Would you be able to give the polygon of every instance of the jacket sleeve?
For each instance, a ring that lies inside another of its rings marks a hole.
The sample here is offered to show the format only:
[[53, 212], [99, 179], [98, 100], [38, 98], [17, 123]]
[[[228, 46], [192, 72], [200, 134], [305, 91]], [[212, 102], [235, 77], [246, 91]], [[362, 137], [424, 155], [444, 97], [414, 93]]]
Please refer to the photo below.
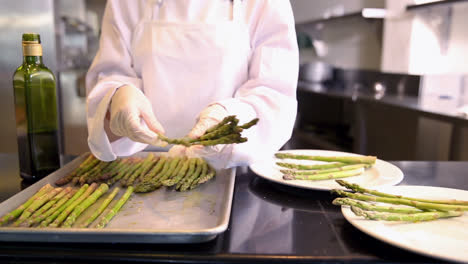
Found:
[[118, 156], [123, 156], [130, 155], [139, 151], [146, 147], [146, 144], [136, 143], [125, 137], [118, 139], [111, 143], [109, 137], [104, 128], [106, 114], [108, 110], [111, 99], [117, 88], [124, 85], [131, 85], [143, 90], [141, 79], [132, 67], [132, 60], [130, 52], [132, 32], [135, 24], [134, 20], [138, 17], [138, 6], [125, 4], [125, 1], [111, 0], [107, 2], [102, 23], [102, 30], [100, 40], [100, 47], [86, 76], [87, 99], [88, 144], [92, 153], [98, 158], [105, 161], [113, 160]]
[[299, 64], [298, 51], [293, 14], [289, 1], [279, 0], [264, 1], [264, 5], [258, 9], [258, 20], [251, 36], [252, 53], [249, 64], [249, 76], [247, 81], [237, 89], [233, 98], [217, 102], [225, 107], [230, 115], [238, 115], [241, 124], [258, 116], [259, 120], [257, 125], [243, 132], [243, 136], [248, 137], [248, 142], [241, 144], [236, 144], [233, 148], [231, 161], [228, 167], [248, 164], [269, 157], [283, 146], [291, 136], [297, 112], [297, 105], [296, 92]]

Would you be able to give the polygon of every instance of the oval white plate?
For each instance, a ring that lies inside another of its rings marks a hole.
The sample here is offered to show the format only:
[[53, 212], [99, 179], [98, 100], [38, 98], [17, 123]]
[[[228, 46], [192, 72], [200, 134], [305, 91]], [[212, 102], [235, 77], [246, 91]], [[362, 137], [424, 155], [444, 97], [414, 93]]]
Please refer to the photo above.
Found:
[[[322, 164], [326, 162], [289, 159], [277, 159], [273, 157], [270, 159], [262, 162], [251, 164], [250, 167], [254, 173], [264, 178], [281, 184], [308, 189], [320, 190], [345, 189], [338, 184], [333, 180], [310, 181], [304, 180], [284, 180], [280, 169], [286, 169], [275, 164], [278, 162], [284, 162], [302, 164]], [[375, 165], [371, 168], [367, 169], [363, 174], [356, 176], [344, 178], [347, 182], [355, 183], [366, 187], [389, 186], [399, 184], [403, 178], [403, 172], [393, 164], [377, 159]], [[287, 153], [308, 155], [329, 156], [360, 156], [357, 154], [344, 152], [321, 150], [313, 150], [302, 149], [298, 150], [294, 150], [278, 151], [281, 153]]]
[[[466, 211], [463, 216], [432, 221], [414, 223], [406, 222], [399, 222], [367, 220], [362, 217], [357, 216], [346, 206], [342, 206], [342, 212], [347, 221], [351, 223], [354, 227], [371, 236], [385, 242], [398, 247], [428, 256], [453, 261], [468, 262], [468, 214]], [[440, 187], [420, 186], [386, 186], [377, 190], [389, 193], [421, 198], [436, 199], [451, 199], [468, 200], [468, 191]]]

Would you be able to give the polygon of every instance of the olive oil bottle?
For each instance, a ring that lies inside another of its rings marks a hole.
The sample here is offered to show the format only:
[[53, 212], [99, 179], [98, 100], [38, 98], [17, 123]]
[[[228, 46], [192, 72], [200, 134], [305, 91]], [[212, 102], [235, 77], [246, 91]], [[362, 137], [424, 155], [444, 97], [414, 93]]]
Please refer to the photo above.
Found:
[[34, 181], [40, 179], [54, 171], [60, 167], [60, 163], [57, 128], [58, 128], [58, 121], [56, 95], [56, 83], [54, 75], [43, 63], [42, 54], [42, 48], [39, 34], [31, 33], [26, 33], [22, 35], [23, 61], [22, 65], [18, 67], [13, 76], [13, 83], [15, 99], [15, 108], [18, 148], [20, 167], [20, 172], [22, 179]]

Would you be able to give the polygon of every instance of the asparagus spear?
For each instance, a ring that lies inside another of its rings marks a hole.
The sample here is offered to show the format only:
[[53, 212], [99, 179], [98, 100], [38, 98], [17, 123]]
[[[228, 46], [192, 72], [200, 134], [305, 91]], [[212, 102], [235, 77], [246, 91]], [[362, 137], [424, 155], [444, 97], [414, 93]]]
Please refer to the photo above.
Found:
[[139, 173], [139, 174], [135, 180], [132, 184], [134, 184], [143, 180], [146, 175], [150, 172], [152, 168], [156, 166], [159, 160], [159, 157], [154, 157], [151, 162], [144, 167], [143, 167]]
[[135, 163], [133, 163], [131, 167], [123, 177], [121, 178], [120, 182], [122, 186], [125, 186], [127, 181], [133, 173], [141, 167], [141, 159], [139, 158], [137, 158]]
[[80, 183], [82, 184], [86, 183], [90, 184], [97, 180], [101, 176], [103, 172], [105, 172], [112, 163], [113, 162], [109, 162], [101, 161], [99, 165], [94, 168], [94, 169], [90, 174], [89, 172], [88, 176], [83, 183], [80, 178]]
[[349, 183], [343, 180], [336, 180], [336, 182], [342, 186], [352, 190], [356, 192], [362, 193], [366, 193], [382, 197], [393, 198], [402, 198], [408, 200], [423, 202], [432, 203], [443, 204], [460, 205], [464, 205], [468, 206], [468, 201], [456, 200], [455, 199], [451, 200], [437, 200], [429, 199], [415, 198], [407, 197], [399, 195], [394, 195], [381, 192], [369, 189], [367, 189], [356, 184]]
[[408, 214], [413, 213], [418, 213], [425, 212], [418, 209], [407, 207], [382, 206], [371, 204], [348, 198], [335, 198], [332, 203], [335, 205], [347, 205], [357, 207], [367, 211], [389, 212], [394, 213]]
[[351, 206], [351, 210], [358, 216], [362, 216], [368, 219], [374, 220], [397, 221], [407, 221], [411, 222], [428, 221], [435, 220], [440, 218], [444, 218], [455, 217], [463, 215], [463, 212], [459, 211], [451, 211], [439, 212], [441, 211], [433, 212], [426, 212], [406, 214], [396, 213], [366, 211], [354, 206]]
[[137, 177], [139, 177], [143, 170], [146, 170], [147, 167], [152, 164], [154, 156], [152, 153], [149, 153], [139, 166], [136, 169], [128, 178], [127, 180], [122, 182], [122, 186], [126, 186], [133, 185], [134, 182]]
[[106, 184], [111, 185], [118, 181], [129, 171], [133, 168], [133, 163], [135, 163], [135, 159], [131, 158], [127, 159], [129, 160], [124, 161], [125, 163], [123, 167], [116, 176], [113, 177], [106, 182], [108, 183]]
[[160, 140], [165, 142], [169, 144], [179, 145], [190, 146], [190, 140], [189, 138], [173, 139], [167, 137], [159, 133], [158, 132], [158, 137]]
[[422, 202], [415, 201], [402, 198], [389, 198], [385, 197], [373, 196], [357, 193], [352, 193], [341, 190], [334, 189], [331, 191], [339, 195], [348, 197], [359, 200], [366, 201], [380, 202], [394, 204], [399, 204], [406, 205], [414, 207], [421, 209], [425, 209], [441, 211], [468, 211], [468, 206], [460, 205], [452, 205], [432, 203]]
[[202, 168], [200, 173], [198, 176], [193, 178], [193, 179], [189, 184], [187, 180], [184, 184], [183, 184], [182, 189], [186, 184], [185, 190], [191, 190], [195, 188], [195, 186], [197, 186], [200, 179], [201, 178], [203, 178], [207, 176], [209, 169], [207, 162], [205, 160], [201, 159], [202, 165], [201, 163]]
[[367, 164], [355, 164], [351, 165], [348, 165], [336, 168], [325, 169], [319, 170], [307, 170], [303, 171], [291, 170], [279, 170], [284, 174], [288, 174], [296, 176], [303, 175], [309, 176], [319, 174], [335, 172], [349, 170], [357, 169], [362, 168], [366, 168], [371, 167]]
[[184, 160], [182, 165], [180, 169], [174, 177], [169, 179], [163, 180], [162, 183], [165, 186], [172, 186], [178, 183], [185, 175], [189, 167], [189, 165], [192, 159], [187, 159], [185, 160]]
[[289, 169], [308, 170], [320, 170], [325, 169], [336, 168], [341, 167], [346, 165], [346, 163], [336, 162], [325, 164], [309, 165], [297, 164], [291, 163], [277, 162], [276, 164], [282, 167], [289, 168]]
[[256, 118], [252, 119], [252, 120], [248, 122], [243, 125], [240, 126], [240, 128], [245, 129], [247, 129], [257, 124], [259, 120], [259, 118]]
[[62, 188], [55, 188], [49, 192], [45, 193], [42, 195], [36, 198], [31, 204], [31, 205], [26, 208], [21, 215], [18, 220], [17, 219], [13, 225], [14, 226], [19, 226], [23, 221], [27, 220], [29, 216], [30, 216], [40, 207], [46, 203], [51, 199], [58, 193], [62, 191]]
[[82, 174], [81, 175], [79, 178], [78, 183], [80, 183], [82, 185], [86, 183], [87, 183], [88, 179], [89, 178], [93, 175], [98, 171], [100, 171], [101, 167], [107, 162], [101, 161], [99, 160], [97, 164], [94, 167]]
[[218, 129], [224, 125], [231, 122], [235, 122], [237, 118], [233, 115], [232, 115], [225, 117], [222, 121], [210, 128], [205, 131], [205, 133], [209, 133], [214, 131]]
[[112, 169], [102, 174], [99, 178], [100, 180], [105, 181], [110, 179], [116, 175], [125, 165], [126, 163], [126, 159], [119, 159], [115, 161], [114, 160], [115, 165]]
[[[204, 177], [200, 177], [197, 182], [198, 185], [204, 183], [208, 181], [216, 175], [216, 170], [207, 163], [209, 171]], [[191, 188], [191, 189], [195, 188], [195, 186]]]
[[34, 219], [48, 210], [56, 203], [61, 199], [68, 193], [72, 191], [72, 189], [71, 187], [67, 187], [61, 191], [45, 204], [37, 210], [28, 218], [26, 222], [22, 222], [21, 225], [28, 226], [30, 226]]
[[208, 169], [206, 163], [205, 164], [201, 158], [197, 158], [196, 160], [197, 168], [193, 174], [189, 177], [186, 177], [186, 178], [182, 185], [180, 186], [179, 191], [186, 191], [190, 186], [193, 181], [200, 176], [200, 175], [204, 170], [205, 174], [207, 170]]
[[60, 199], [49, 209], [47, 211], [36, 216], [33, 216], [27, 221], [26, 226], [31, 226], [39, 223], [54, 213], [64, 204], [75, 194], [75, 192], [72, 188], [64, 197]]
[[92, 169], [100, 163], [100, 160], [93, 158], [88, 164], [84, 166], [82, 170], [77, 173], [72, 179], [72, 183], [75, 184], [79, 183], [80, 178], [85, 174], [92, 170]]
[[169, 178], [174, 175], [176, 175], [179, 170], [178, 165], [183, 162], [183, 161], [184, 160], [179, 157], [175, 157], [171, 162], [168, 170], [165, 174], [159, 175], [154, 179], [153, 180], [156, 189], [162, 186], [162, 181], [163, 181]]
[[284, 180], [313, 180], [311, 181], [323, 180], [334, 179], [348, 177], [354, 176], [362, 174], [365, 171], [363, 167], [355, 169], [335, 172], [323, 173], [308, 175], [302, 175], [284, 174], [283, 177]]
[[111, 162], [106, 162], [97, 170], [95, 170], [93, 174], [92, 174], [87, 178], [86, 183], [91, 184], [94, 182], [95, 182], [99, 181], [100, 177], [109, 170], [112, 169], [108, 167], [113, 167], [115, 163]]
[[181, 157], [179, 160], [178, 164], [176, 166], [173, 171], [167, 174], [168, 177], [162, 178], [159, 179], [159, 184], [160, 182], [163, 186], [162, 182], [168, 180], [170, 180], [176, 177], [182, 169], [184, 165], [188, 160], [188, 158], [186, 157]]
[[239, 135], [241, 134], [233, 134], [225, 136], [215, 139], [199, 141], [198, 141], [193, 144], [197, 144], [205, 146], [209, 146], [221, 144], [227, 144], [238, 143], [242, 143], [247, 141], [247, 138], [244, 138]]
[[205, 175], [200, 175], [200, 177], [199, 177], [192, 182], [189, 188], [189, 190], [191, 190], [195, 188], [199, 185], [200, 185], [199, 180], [200, 182], [200, 178], [205, 177], [207, 176]]
[[93, 181], [107, 180], [108, 179], [118, 170], [120, 163], [120, 159], [116, 159], [116, 160], [109, 162], [108, 166], [107, 166], [97, 175], [96, 175], [93, 177]]
[[191, 158], [189, 164], [188, 172], [179, 180], [175, 187], [176, 190], [180, 189], [181, 185], [183, 184], [185, 180], [195, 173], [197, 166], [197, 159], [195, 158]]
[[165, 162], [163, 168], [157, 175], [152, 178], [139, 183], [135, 188], [135, 192], [149, 192], [155, 190], [158, 182], [160, 178], [164, 175], [172, 168], [174, 168], [177, 163], [178, 159], [174, 158], [172, 158]]
[[72, 211], [76, 206], [77, 206], [85, 199], [96, 189], [97, 185], [98, 184], [94, 183], [87, 188], [85, 192], [72, 203], [64, 210], [58, 216], [49, 226], [50, 227], [58, 227]]
[[114, 198], [119, 191], [120, 189], [117, 187], [114, 188], [114, 189], [106, 198], [101, 204], [99, 208], [95, 211], [94, 212], [91, 216], [86, 219], [86, 221], [81, 224], [80, 227], [87, 227], [103, 212]]
[[158, 135], [161, 140], [171, 144], [180, 144], [186, 146], [196, 145], [198, 144], [206, 146], [221, 144], [225, 144], [242, 143], [247, 141], [247, 138], [241, 137], [241, 132], [245, 129], [247, 129], [254, 125], [258, 123], [258, 119], [256, 118], [245, 124], [238, 127], [238, 119], [234, 116], [228, 116], [221, 121], [221, 122], [205, 131], [204, 135], [196, 139], [183, 138], [181, 139], [170, 139], [163, 135]]
[[19, 206], [19, 207], [5, 215], [0, 219], [0, 226], [1, 226], [14, 219], [21, 215], [22, 212], [33, 203], [36, 199], [36, 198], [41, 196], [45, 193], [50, 191], [50, 190], [54, 188], [49, 184], [47, 184], [39, 189], [35, 194], [24, 203]]
[[156, 165], [151, 168], [151, 170], [144, 175], [142, 180], [139, 182], [145, 182], [149, 181], [153, 178], [159, 173], [160, 173], [166, 163], [167, 159], [167, 157], [163, 156], [161, 156], [157, 162]]
[[134, 189], [133, 186], [129, 186], [126, 191], [109, 212], [104, 216], [96, 227], [99, 228], [104, 228], [111, 220], [126, 202], [129, 198], [133, 192]]
[[242, 131], [242, 128], [236, 128], [238, 121], [236, 118], [233, 122], [229, 123], [223, 125], [217, 129], [211, 132], [205, 132], [203, 135], [196, 139], [191, 140], [192, 142], [206, 140], [214, 139], [231, 134], [232, 133], [238, 133]]
[[89, 184], [84, 184], [75, 194], [57, 209], [50, 215], [48, 216], [43, 220], [42, 221], [40, 225], [41, 227], [45, 227], [47, 226], [53, 221], [69, 206], [73, 203], [89, 188]]
[[67, 228], [72, 226], [78, 217], [79, 216], [80, 216], [83, 211], [96, 202], [97, 199], [107, 192], [109, 188], [107, 184], [103, 183], [89, 196], [82, 202], [74, 208], [74, 209], [66, 219], [62, 226], [63, 227]]
[[303, 155], [287, 153], [276, 153], [275, 156], [280, 159], [292, 159], [309, 160], [313, 160], [331, 162], [338, 162], [356, 164], [360, 163], [371, 164], [371, 165], [375, 163], [376, 161], [376, 157], [374, 156], [321, 156]]
[[73, 178], [74, 177], [82, 171], [84, 167], [86, 167], [94, 158], [95, 157], [91, 154], [89, 154], [87, 158], [71, 173], [61, 178], [55, 182], [56, 185], [61, 186], [66, 184], [70, 182]]

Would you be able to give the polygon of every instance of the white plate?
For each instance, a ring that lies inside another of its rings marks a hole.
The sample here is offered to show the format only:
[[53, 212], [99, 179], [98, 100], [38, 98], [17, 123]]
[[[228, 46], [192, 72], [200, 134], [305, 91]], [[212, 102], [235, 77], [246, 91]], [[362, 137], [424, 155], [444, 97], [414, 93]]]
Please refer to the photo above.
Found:
[[[367, 234], [385, 242], [401, 248], [432, 257], [453, 261], [468, 262], [468, 214], [466, 211], [463, 216], [432, 221], [414, 223], [366, 220], [362, 217], [357, 216], [346, 206], [342, 206], [342, 212], [345, 218], [356, 228]], [[468, 200], [468, 191], [447, 188], [423, 186], [390, 186], [382, 188], [378, 188], [380, 191], [407, 196], [434, 199], [451, 199]]]
[[[345, 189], [338, 184], [333, 180], [310, 181], [304, 180], [284, 180], [280, 169], [286, 169], [275, 164], [278, 162], [284, 162], [300, 164], [322, 164], [327, 162], [289, 159], [277, 159], [273, 156], [271, 159], [261, 162], [252, 164], [250, 167], [256, 174], [264, 178], [281, 184], [308, 189], [320, 190]], [[403, 174], [401, 170], [393, 164], [377, 159], [375, 165], [371, 168], [368, 169], [361, 175], [344, 178], [347, 182], [355, 183], [366, 187], [389, 186], [398, 184], [403, 178]], [[299, 150], [294, 150], [278, 151], [281, 153], [287, 153], [308, 155], [329, 156], [359, 156], [358, 154], [343, 152], [320, 150], [310, 150], [303, 149]]]

